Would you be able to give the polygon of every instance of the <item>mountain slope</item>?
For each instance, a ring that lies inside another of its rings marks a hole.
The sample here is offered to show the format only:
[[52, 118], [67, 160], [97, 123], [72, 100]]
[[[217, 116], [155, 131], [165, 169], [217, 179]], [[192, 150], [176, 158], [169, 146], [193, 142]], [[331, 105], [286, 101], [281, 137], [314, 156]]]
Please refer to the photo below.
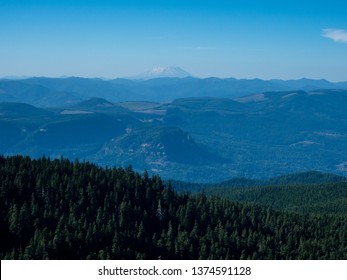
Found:
[[[81, 96], [78, 93], [62, 91], [39, 84], [32, 84], [28, 82], [30, 79], [28, 80], [0, 80], [0, 102], [10, 102], [27, 103], [36, 106], [41, 107], [45, 107], [67, 105], [72, 104], [78, 102], [82, 100]], [[41, 81], [44, 81], [44, 79], [36, 78]]]
[[151, 177], [146, 173], [142, 176], [129, 168], [102, 168], [87, 162], [81, 163], [76, 160], [72, 162], [63, 158], [54, 160], [43, 158], [33, 160], [28, 157], [19, 156], [6, 158], [0, 156], [0, 225], [2, 237], [0, 241], [0, 259], [83, 259], [130, 259], [193, 259], [253, 259], [257, 260], [274, 259], [339, 259], [343, 260], [347, 258], [347, 237], [346, 218], [334, 216], [310, 216], [277, 211], [266, 208], [204, 195], [177, 194], [157, 176]]
[[0, 119], [5, 118], [26, 117], [26, 118], [47, 116], [51, 114], [49, 111], [35, 107], [31, 105], [23, 103], [9, 102], [0, 102]]
[[270, 207], [274, 209], [283, 210], [291, 212], [320, 215], [318, 214], [343, 215], [347, 215], [347, 179], [346, 181], [335, 183], [305, 184], [284, 184], [280, 185], [231, 187], [209, 187], [205, 188], [205, 193], [216, 195], [236, 201], [252, 203], [258, 205]]
[[138, 130], [133, 130], [119, 138], [108, 142], [96, 156], [96, 159], [109, 163], [114, 162], [124, 165], [126, 163], [131, 164], [138, 169], [142, 167], [160, 173], [170, 170], [169, 166], [173, 164], [196, 166], [213, 164], [226, 162], [226, 160], [219, 156], [211, 153], [205, 147], [198, 145], [190, 135], [178, 128], [172, 127], [168, 127], [156, 126]]
[[[347, 102], [347, 90], [316, 90], [307, 92], [303, 91], [267, 92], [236, 99], [208, 97], [178, 99], [171, 102], [160, 103], [148, 102], [128, 102], [116, 103], [100, 98], [93, 98], [74, 105], [49, 108], [43, 110], [25, 105], [5, 104], [2, 108], [13, 106], [12, 112], [23, 110], [24, 114], [19, 116], [4, 108], [0, 114], [1, 137], [0, 152], [8, 154], [21, 153], [37, 156], [45, 155], [54, 157], [64, 155], [73, 158], [77, 156], [103, 164], [111, 165], [118, 164], [125, 166], [131, 163], [138, 170], [148, 169], [149, 172], [160, 173], [164, 178], [197, 182], [216, 182], [238, 177], [246, 177], [252, 179], [262, 179], [266, 176], [272, 177], [295, 172], [303, 172], [311, 170], [347, 175], [347, 113], [345, 109]], [[150, 80], [148, 83], [162, 86], [158, 80]]]

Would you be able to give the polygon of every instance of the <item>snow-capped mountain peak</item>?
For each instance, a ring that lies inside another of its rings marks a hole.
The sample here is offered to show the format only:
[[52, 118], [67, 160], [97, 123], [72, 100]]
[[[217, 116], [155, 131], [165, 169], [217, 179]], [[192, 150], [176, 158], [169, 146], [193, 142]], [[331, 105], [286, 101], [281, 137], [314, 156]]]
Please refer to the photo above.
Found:
[[158, 78], [183, 78], [191, 76], [191, 74], [179, 67], [167, 67], [159, 66], [161, 67], [156, 67], [152, 69], [134, 77], [131, 78], [136, 79], [142, 79], [144, 80]]

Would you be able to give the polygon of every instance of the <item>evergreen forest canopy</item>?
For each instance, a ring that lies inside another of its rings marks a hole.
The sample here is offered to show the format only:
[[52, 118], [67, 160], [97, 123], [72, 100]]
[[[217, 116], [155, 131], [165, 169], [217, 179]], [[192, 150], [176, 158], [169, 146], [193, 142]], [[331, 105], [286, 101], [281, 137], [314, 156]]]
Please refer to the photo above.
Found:
[[[204, 193], [178, 193], [158, 176], [149, 176], [147, 172], [141, 175], [130, 168], [103, 168], [89, 162], [70, 161], [64, 158], [52, 160], [48, 158], [33, 159], [21, 156], [4, 157], [0, 156], [0, 225], [2, 236], [0, 240], [0, 259], [347, 259], [347, 215], [341, 211], [337, 215], [331, 211], [312, 211], [308, 214], [298, 211], [294, 213], [287, 209], [275, 210], [267, 205], [259, 206], [250, 201], [239, 202]], [[329, 183], [329, 188], [344, 197], [347, 184], [343, 182]], [[332, 199], [330, 203], [340, 203]], [[313, 192], [316, 185], [311, 185]]]

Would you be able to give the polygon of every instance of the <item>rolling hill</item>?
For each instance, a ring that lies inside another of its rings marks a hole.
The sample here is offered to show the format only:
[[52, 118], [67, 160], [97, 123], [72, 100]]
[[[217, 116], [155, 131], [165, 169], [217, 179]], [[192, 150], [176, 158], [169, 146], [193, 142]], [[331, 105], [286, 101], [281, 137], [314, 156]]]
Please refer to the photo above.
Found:
[[[297, 172], [314, 170], [347, 176], [347, 114], [345, 108], [347, 101], [347, 91], [341, 90], [322, 90], [267, 92], [237, 98], [195, 97], [176, 99], [170, 102], [131, 101], [118, 103], [99, 97], [92, 97], [76, 104], [59, 106], [43, 109], [24, 104], [0, 103], [1, 154], [27, 154], [35, 157], [44, 155], [53, 157], [66, 156], [73, 158], [77, 157], [110, 166], [131, 164], [138, 171], [146, 169], [151, 173], [158, 173], [166, 179], [172, 178], [192, 182], [218, 182], [237, 177], [246, 177], [250, 179], [262, 179]], [[146, 81], [151, 83], [166, 82], [159, 79]]]
[[254, 186], [230, 187], [219, 187], [211, 186], [204, 189], [206, 194], [220, 196], [234, 201], [245, 202], [272, 208], [274, 209], [303, 214], [326, 215], [326, 214], [335, 215], [346, 216], [347, 212], [347, 181], [345, 177], [344, 181], [333, 183], [305, 184], [291, 184]]

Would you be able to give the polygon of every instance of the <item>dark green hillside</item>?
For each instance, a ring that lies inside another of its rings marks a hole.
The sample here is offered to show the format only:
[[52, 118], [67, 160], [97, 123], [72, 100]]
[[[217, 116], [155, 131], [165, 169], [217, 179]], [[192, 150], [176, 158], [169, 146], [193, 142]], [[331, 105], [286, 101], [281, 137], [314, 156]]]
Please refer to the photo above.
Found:
[[258, 205], [267, 206], [275, 209], [301, 213], [314, 214], [324, 214], [347, 215], [347, 181], [342, 182], [315, 184], [296, 184], [292, 183], [288, 185], [282, 184], [283, 185], [240, 187], [232, 187], [206, 188], [205, 192], [209, 194], [218, 195], [231, 200], [236, 201], [254, 203]]
[[18, 103], [0, 103], [0, 128], [3, 128], [0, 132], [1, 141], [0, 146], [2, 153], [15, 154], [19, 153], [39, 157], [43, 155], [47, 155], [55, 157], [63, 155], [72, 159], [76, 157], [84, 157], [96, 152], [106, 142], [125, 133], [127, 128], [137, 123], [139, 121], [134, 117], [124, 108], [99, 98], [95, 98], [73, 106], [60, 107], [45, 109], [37, 108], [30, 105]]
[[112, 160], [124, 161], [132, 159], [133, 163], [129, 162], [137, 167], [147, 164], [152, 167], [160, 166], [162, 168], [170, 162], [182, 164], [197, 165], [226, 162], [226, 160], [219, 156], [211, 153], [205, 147], [198, 145], [188, 133], [176, 127], [152, 126], [148, 125], [147, 129], [131, 130], [127, 134], [109, 142], [103, 147], [103, 151], [98, 155], [100, 158], [107, 159], [106, 163], [111, 164]]
[[0, 149], [2, 153], [6, 152], [11, 153], [14, 146], [16, 145], [24, 139], [34, 130], [39, 128], [42, 124], [48, 120], [50, 120], [53, 114], [49, 111], [32, 106], [27, 104], [19, 103], [0, 103]]
[[85, 144], [102, 144], [109, 139], [117, 136], [121, 134], [125, 131], [125, 124], [118, 120], [107, 116], [95, 114], [86, 114], [84, 115], [72, 116], [53, 122], [46, 124], [48, 125], [43, 126], [32, 135], [34, 143], [43, 147], [44, 148], [56, 149], [82, 145]]
[[274, 177], [267, 179], [263, 179], [253, 180], [246, 178], [233, 178], [229, 180], [224, 181], [220, 183], [213, 184], [211, 187], [236, 187], [259, 186], [268, 186], [281, 185], [304, 184], [318, 184], [327, 183], [342, 182], [347, 181], [347, 178], [339, 175], [328, 173], [324, 173], [316, 171], [309, 171], [305, 172], [301, 172], [284, 175]]
[[8, 158], [0, 157], [0, 228], [2, 237], [0, 241], [0, 259], [246, 259], [347, 259], [347, 219], [342, 217], [326, 216], [313, 217], [276, 211], [265, 208], [201, 195], [178, 195], [170, 187], [166, 187], [158, 176], [149, 177], [147, 173], [141, 176], [130, 168], [103, 169], [93, 164], [74, 162], [64, 159], [52, 161], [46, 158], [36, 160], [17, 156]]
[[339, 175], [329, 173], [325, 173], [314, 171], [310, 171], [306, 172], [301, 172], [269, 178], [270, 179], [250, 179], [242, 177], [238, 177], [223, 181], [219, 183], [209, 184], [187, 182], [175, 180], [170, 180], [171, 184], [175, 190], [179, 191], [194, 192], [205, 191], [212, 194], [215, 192], [223, 196], [226, 194], [231, 194], [235, 189], [232, 188], [240, 187], [241, 192], [244, 188], [245, 192], [252, 191], [247, 187], [267, 187], [278, 186], [301, 185], [325, 184], [330, 183], [347, 182], [347, 178]]
[[306, 172], [300, 172], [292, 174], [285, 175], [274, 177], [264, 181], [264, 184], [269, 185], [282, 185], [303, 184], [319, 184], [328, 183], [343, 182], [347, 181], [347, 178], [345, 177], [334, 174], [329, 173], [325, 173], [314, 171], [310, 171]]
[[22, 103], [5, 102], [1, 102], [0, 105], [0, 120], [3, 119], [13, 118], [20, 117], [39, 117], [48, 116], [52, 114], [48, 111], [43, 109], [37, 108], [28, 104]]
[[92, 98], [77, 104], [62, 109], [61, 113], [66, 114], [73, 114], [75, 110], [76, 112], [81, 111], [86, 113], [95, 112], [99, 112], [105, 114], [111, 115], [116, 114], [124, 114], [129, 112], [127, 109], [117, 104], [112, 103], [105, 99], [101, 98], [94, 97]]
[[0, 147], [1, 151], [5, 151], [10, 148], [13, 143], [20, 141], [21, 137], [21, 129], [18, 125], [14, 126], [12, 122], [4, 121], [0, 119]]

